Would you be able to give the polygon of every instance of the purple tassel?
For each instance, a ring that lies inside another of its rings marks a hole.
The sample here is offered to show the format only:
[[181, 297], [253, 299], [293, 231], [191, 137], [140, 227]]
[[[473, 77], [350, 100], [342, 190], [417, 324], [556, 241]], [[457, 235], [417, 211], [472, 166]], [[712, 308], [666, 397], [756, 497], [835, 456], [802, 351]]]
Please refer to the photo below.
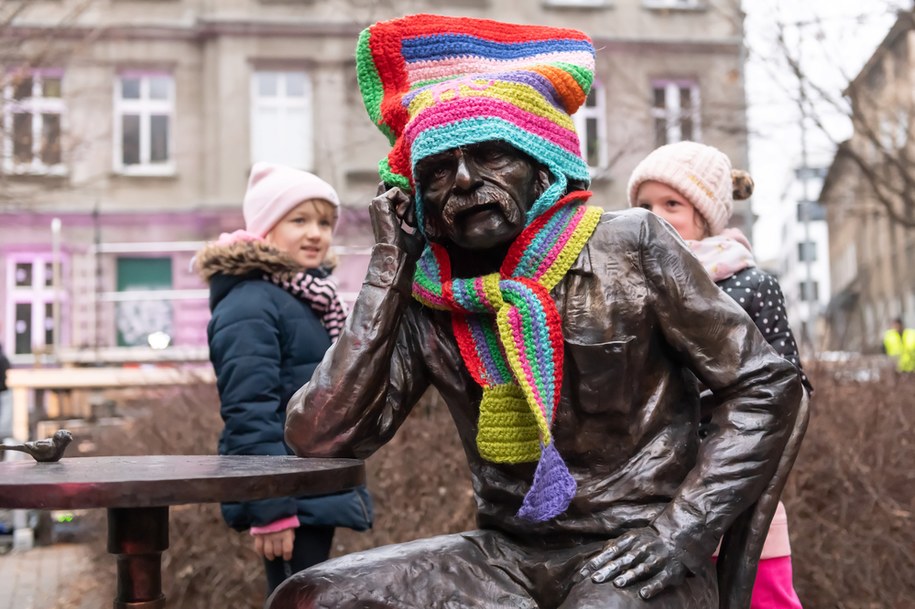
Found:
[[532, 485], [523, 500], [522, 505], [517, 514], [519, 518], [534, 522], [543, 522], [551, 519], [565, 512], [575, 495], [578, 486], [555, 447], [555, 442], [551, 442], [548, 446], [541, 445], [541, 456], [536, 469]]

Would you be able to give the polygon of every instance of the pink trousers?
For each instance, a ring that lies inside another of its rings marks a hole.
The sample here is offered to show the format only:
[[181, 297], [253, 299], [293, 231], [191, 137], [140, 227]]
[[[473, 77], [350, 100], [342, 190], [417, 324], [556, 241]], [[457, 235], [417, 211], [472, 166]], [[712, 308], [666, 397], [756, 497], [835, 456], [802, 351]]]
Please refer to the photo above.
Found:
[[759, 562], [755, 583], [753, 588], [750, 609], [803, 609], [793, 586], [791, 556], [782, 556], [782, 557], [763, 559]]

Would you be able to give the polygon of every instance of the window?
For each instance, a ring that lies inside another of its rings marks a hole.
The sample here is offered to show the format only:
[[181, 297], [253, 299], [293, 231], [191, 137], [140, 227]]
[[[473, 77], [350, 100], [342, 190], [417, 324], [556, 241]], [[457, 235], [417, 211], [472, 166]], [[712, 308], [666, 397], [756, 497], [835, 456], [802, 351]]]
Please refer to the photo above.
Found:
[[130, 175], [171, 175], [175, 170], [172, 159], [174, 102], [175, 98], [173, 77], [169, 74], [156, 72], [125, 72], [120, 74], [116, 84], [114, 121], [115, 145], [114, 167], [116, 171]]
[[605, 89], [595, 81], [584, 104], [573, 116], [581, 147], [581, 152], [589, 167], [594, 168], [606, 167], [608, 154], [605, 121], [606, 117], [605, 102]]
[[62, 95], [62, 71], [49, 69], [15, 71], [7, 75], [3, 89], [3, 169], [9, 173], [48, 173], [61, 175], [66, 171], [62, 162], [61, 140], [62, 118], [64, 110]]
[[173, 308], [170, 300], [156, 297], [155, 290], [172, 290], [172, 258], [144, 258], [118, 257], [117, 262], [117, 290], [122, 293], [119, 298], [116, 307], [117, 346], [148, 346], [150, 334], [163, 333], [172, 339], [175, 335], [173, 319]]
[[610, 6], [610, 0], [543, 0], [543, 4], [548, 7], [581, 7], [585, 8]]
[[812, 262], [817, 260], [817, 252], [816, 243], [812, 241], [805, 241], [797, 244], [798, 250], [798, 260], [801, 262]]
[[892, 118], [884, 117], [879, 120], [879, 140], [883, 151], [891, 151], [896, 149], [895, 143], [898, 135], [898, 130]]
[[652, 82], [653, 101], [651, 113], [655, 124], [655, 145], [659, 146], [680, 141], [689, 140], [700, 141], [699, 109], [700, 110], [698, 83], [688, 80], [656, 80]]
[[826, 217], [825, 207], [816, 201], [800, 201], [797, 205], [797, 221], [802, 223], [805, 219], [805, 213], [809, 221], [824, 221]]
[[895, 114], [895, 123], [893, 131], [894, 145], [897, 150], [905, 148], [909, 138], [908, 131], [910, 122], [908, 112], [904, 109], [898, 109]]
[[796, 180], [815, 179], [823, 179], [828, 172], [828, 168], [822, 167], [797, 167], [794, 171]]
[[[55, 298], [52, 257], [50, 253], [41, 254], [16, 254], [7, 260], [8, 293], [10, 305], [7, 309], [7, 334], [4, 344], [12, 345], [11, 351], [13, 355], [25, 355], [54, 344], [54, 330], [53, 307]], [[65, 313], [66, 307], [62, 306], [60, 312]]]
[[800, 296], [802, 301], [809, 302], [818, 300], [818, 282], [814, 280], [809, 281], [802, 281], [800, 284]]
[[883, 148], [884, 152], [894, 152], [905, 147], [909, 140], [909, 114], [904, 108], [900, 108], [891, 114], [881, 118], [878, 127], [878, 137], [880, 144]]
[[868, 88], [872, 90], [872, 92], [876, 92], [884, 87], [886, 83], [885, 65], [882, 63], [874, 64], [866, 75], [866, 80]]
[[313, 129], [312, 122], [313, 106], [311, 81], [304, 71], [257, 71], [252, 75], [251, 92], [251, 162], [268, 161], [306, 170], [313, 168]]
[[643, 4], [646, 8], [657, 9], [694, 9], [702, 7], [701, 0], [643, 0]]

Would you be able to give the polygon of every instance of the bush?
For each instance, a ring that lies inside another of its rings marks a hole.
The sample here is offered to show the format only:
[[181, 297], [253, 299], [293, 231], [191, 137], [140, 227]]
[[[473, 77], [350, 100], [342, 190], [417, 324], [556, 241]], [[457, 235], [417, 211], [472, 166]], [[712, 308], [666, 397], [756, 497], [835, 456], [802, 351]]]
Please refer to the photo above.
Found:
[[783, 499], [789, 515], [796, 589], [806, 609], [900, 609], [915, 605], [915, 447], [915, 374], [901, 375], [888, 369], [878, 370], [878, 374], [860, 374], [861, 362], [852, 361], [839, 365], [821, 365], [810, 371], [815, 390], [810, 425]]
[[[816, 388], [809, 430], [785, 494], [794, 552], [795, 585], [806, 609], [893, 609], [911, 607], [915, 592], [915, 477], [911, 466], [915, 460], [915, 375], [900, 375], [852, 360], [841, 364], [823, 364], [809, 371]], [[366, 534], [339, 529], [333, 546], [336, 555], [396, 542], [469, 529], [474, 527], [474, 505], [465, 458], [446, 407], [436, 393], [429, 393], [417, 407], [394, 439], [367, 462], [368, 481], [376, 506], [375, 528]], [[217, 505], [178, 506], [171, 509], [171, 547], [163, 556], [164, 585], [170, 606], [190, 609], [222, 606], [261, 608], [265, 582], [259, 560], [252, 552], [249, 535], [232, 532], [222, 521]], [[122, 407], [130, 423], [120, 432], [99, 435], [100, 454], [208, 454], [214, 451], [221, 424], [214, 387], [193, 385], [144, 394]], [[101, 594], [105, 602], [113, 596], [114, 562], [99, 541], [95, 553], [96, 581], [75, 586], [73, 592]], [[96, 539], [104, 539], [104, 514], [98, 513]]]

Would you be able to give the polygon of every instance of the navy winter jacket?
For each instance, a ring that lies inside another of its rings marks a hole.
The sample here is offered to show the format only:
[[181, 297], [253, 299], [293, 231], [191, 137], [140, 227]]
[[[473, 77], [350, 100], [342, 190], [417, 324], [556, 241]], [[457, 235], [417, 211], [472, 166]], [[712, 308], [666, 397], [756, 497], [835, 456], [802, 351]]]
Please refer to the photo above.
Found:
[[[208, 328], [210, 359], [215, 369], [223, 419], [225, 426], [219, 441], [219, 453], [227, 455], [293, 455], [284, 441], [286, 405], [293, 394], [310, 379], [315, 368], [332, 342], [319, 319], [307, 304], [263, 277], [288, 265], [289, 260], [264, 244], [239, 243], [229, 246], [212, 244], [197, 256], [203, 276], [210, 281], [210, 307], [212, 315]], [[372, 526], [372, 507], [370, 497], [363, 487], [357, 490], [328, 496], [305, 498], [285, 497], [222, 505], [223, 516], [229, 525], [239, 530], [265, 525], [296, 514], [303, 525], [342, 526], [363, 530]]]

